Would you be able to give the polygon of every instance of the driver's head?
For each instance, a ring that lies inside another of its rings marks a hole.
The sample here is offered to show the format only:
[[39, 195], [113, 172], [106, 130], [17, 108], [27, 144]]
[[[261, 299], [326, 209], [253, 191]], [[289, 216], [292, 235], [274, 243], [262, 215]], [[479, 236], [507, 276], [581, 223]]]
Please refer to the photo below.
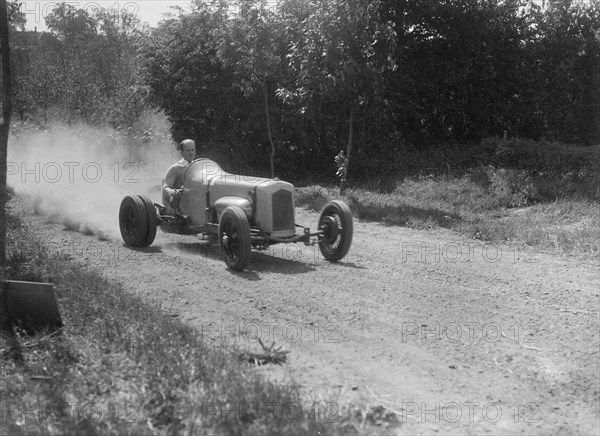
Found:
[[189, 162], [195, 159], [196, 153], [196, 149], [195, 142], [190, 139], [184, 139], [178, 146], [179, 151], [180, 151], [183, 158]]

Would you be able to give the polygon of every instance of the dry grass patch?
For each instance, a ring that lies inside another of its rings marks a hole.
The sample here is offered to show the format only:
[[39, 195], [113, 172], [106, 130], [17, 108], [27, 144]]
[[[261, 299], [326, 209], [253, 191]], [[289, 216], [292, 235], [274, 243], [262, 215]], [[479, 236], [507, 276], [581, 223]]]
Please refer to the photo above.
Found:
[[[421, 229], [436, 228], [447, 228], [474, 238], [486, 241], [531, 246], [538, 250], [596, 260], [600, 259], [600, 206], [597, 200], [589, 199], [597, 196], [599, 179], [597, 175], [583, 175], [579, 178], [568, 174], [557, 180], [549, 188], [549, 176], [530, 177], [527, 172], [486, 168], [460, 177], [432, 176], [408, 179], [398, 185], [393, 193], [374, 192], [359, 188], [349, 189], [342, 198], [335, 187], [323, 187], [315, 185], [304, 188], [297, 188], [297, 203], [318, 211], [329, 199], [340, 199], [347, 202], [356, 218]], [[560, 198], [556, 198], [562, 188], [565, 192]], [[545, 192], [545, 200], [541, 198], [540, 192]]]

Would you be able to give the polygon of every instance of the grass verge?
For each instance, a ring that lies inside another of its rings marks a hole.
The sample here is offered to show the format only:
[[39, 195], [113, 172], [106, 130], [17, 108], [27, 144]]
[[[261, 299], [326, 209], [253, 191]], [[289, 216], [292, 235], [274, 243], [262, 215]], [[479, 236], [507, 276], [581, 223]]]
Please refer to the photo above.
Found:
[[[313, 185], [297, 189], [296, 202], [318, 212], [328, 200], [339, 199], [346, 201], [357, 218], [419, 229], [446, 228], [476, 239], [491, 242], [534, 247], [536, 251], [575, 256], [596, 261], [600, 260], [600, 206], [598, 202], [598, 177], [575, 180], [559, 179], [550, 187], [548, 178], [535, 179], [522, 172], [485, 168], [460, 177], [434, 176], [407, 179], [397, 184], [391, 192], [383, 193], [361, 188], [348, 189], [342, 197], [336, 187]], [[569, 195], [555, 195], [562, 186]], [[554, 195], [549, 198], [540, 196], [551, 191]]]
[[268, 381], [250, 365], [240, 359], [240, 350], [204, 342], [199, 332], [142, 301], [92, 270], [65, 257], [50, 254], [30, 234], [17, 217], [8, 216], [8, 262], [2, 269], [0, 279], [27, 280], [53, 283], [65, 326], [60, 334], [39, 334], [31, 338], [16, 330], [11, 333], [3, 332], [0, 342], [2, 373], [0, 385], [0, 434], [22, 435], [37, 434], [282, 434], [305, 435], [324, 434], [372, 434], [374, 430], [368, 428], [369, 420], [361, 419], [355, 410], [335, 408], [335, 415], [330, 404], [307, 406], [300, 397], [298, 386]]

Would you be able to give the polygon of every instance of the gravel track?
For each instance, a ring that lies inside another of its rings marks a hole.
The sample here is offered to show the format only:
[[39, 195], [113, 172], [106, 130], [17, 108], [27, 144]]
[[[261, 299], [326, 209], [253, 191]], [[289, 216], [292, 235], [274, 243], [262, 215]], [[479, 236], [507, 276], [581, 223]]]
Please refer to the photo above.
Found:
[[[291, 351], [284, 367], [267, 366], [259, 369], [271, 378], [295, 380], [307, 399], [332, 398], [342, 406], [352, 401], [399, 411], [397, 434], [599, 434], [599, 266], [530, 251], [517, 252], [506, 247], [489, 245], [442, 230], [420, 231], [355, 220], [353, 244], [347, 257], [337, 264], [325, 261], [317, 248], [297, 244], [272, 246], [268, 252], [254, 252], [249, 271], [237, 274], [226, 269], [213, 242], [199, 238], [157, 233], [157, 239], [149, 249], [130, 250], [117, 240], [104, 240], [65, 229], [26, 208], [19, 211], [32, 232], [46, 244], [102, 271], [108, 277], [123, 284], [124, 288], [163, 308], [166, 315], [179, 317], [200, 329], [207, 341], [236, 343], [244, 349], [258, 351], [257, 337]], [[319, 215], [299, 208], [296, 222], [315, 227]]]

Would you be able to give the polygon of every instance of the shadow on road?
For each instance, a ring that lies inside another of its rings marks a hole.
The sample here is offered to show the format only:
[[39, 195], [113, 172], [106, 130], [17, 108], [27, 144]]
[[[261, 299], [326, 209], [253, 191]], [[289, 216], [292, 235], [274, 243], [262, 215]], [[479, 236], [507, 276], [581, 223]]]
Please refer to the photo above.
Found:
[[[310, 256], [291, 258], [290, 254], [267, 251], [263, 252], [252, 249], [248, 270], [240, 273], [231, 272], [235, 274], [250, 280], [260, 280], [258, 273], [295, 274], [307, 273], [316, 270], [305, 261], [312, 260]], [[164, 248], [173, 250], [192, 255], [215, 260], [222, 261], [218, 246], [214, 243], [205, 241], [201, 242], [188, 243], [182, 242], [165, 244]]]
[[364, 270], [368, 268], [356, 264], [352, 262], [349, 262], [339, 261], [334, 263], [332, 264], [334, 265], [338, 265], [344, 267], [358, 269]]
[[280, 274], [301, 274], [315, 271], [316, 269], [300, 259], [301, 260], [296, 260], [283, 257], [279, 257], [273, 254], [263, 252], [253, 251], [251, 257], [249, 269], [253, 271], [262, 272], [268, 272]]

